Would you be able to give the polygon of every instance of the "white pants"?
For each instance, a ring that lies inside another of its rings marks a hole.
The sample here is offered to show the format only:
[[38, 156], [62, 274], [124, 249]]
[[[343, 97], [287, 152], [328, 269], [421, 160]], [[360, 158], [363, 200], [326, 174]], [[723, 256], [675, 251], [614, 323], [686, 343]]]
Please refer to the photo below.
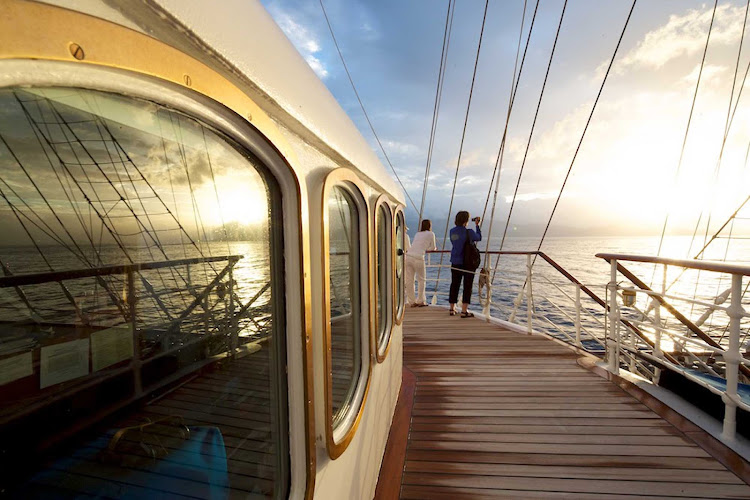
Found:
[[[426, 271], [424, 258], [411, 257], [407, 255], [405, 258], [405, 281], [407, 301], [409, 305], [416, 303], [422, 304], [426, 304], [426, 292], [425, 294], [426, 282], [425, 277]], [[415, 302], [414, 279], [416, 278], [418, 285], [418, 296]]]

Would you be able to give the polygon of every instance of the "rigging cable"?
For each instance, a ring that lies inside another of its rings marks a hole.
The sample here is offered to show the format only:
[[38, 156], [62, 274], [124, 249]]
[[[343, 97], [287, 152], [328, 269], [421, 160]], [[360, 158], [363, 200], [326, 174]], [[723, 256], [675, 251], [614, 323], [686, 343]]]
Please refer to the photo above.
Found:
[[[683, 141], [679, 159], [675, 175], [676, 182], [680, 172], [687, 140], [699, 88], [703, 70], [705, 65], [705, 61], [715, 17], [718, 1], [719, 0], [715, 0], [711, 19], [704, 49], [701, 62], [691, 107], [687, 123]], [[657, 257], [661, 252], [670, 214], [668, 210], [665, 218], [659, 244], [657, 251]], [[653, 284], [653, 274], [652, 276], [651, 284]], [[656, 265], [653, 272], [656, 273]]]
[[[567, 5], [567, 0], [565, 0], [561, 13], [554, 41], [540, 93], [528, 139], [519, 173], [508, 216], [501, 241], [499, 250], [502, 251], [506, 237], [521, 180], [528, 155], [539, 112], [542, 102], [548, 78], [553, 60]], [[492, 282], [494, 282], [496, 271], [496, 267], [493, 273]]]
[[394, 174], [398, 182], [401, 186], [405, 194], [415, 211], [419, 214], [419, 210], [396, 172], [372, 124], [354, 83], [336, 39], [322, 0], [319, 0], [320, 4], [322, 10], [328, 27], [339, 56], [350, 83], [368, 124], [380, 148], [383, 155]]
[[[747, 75], [747, 69], [743, 78], [743, 83], [738, 92], [737, 101], [736, 100], [734, 111], [732, 111], [732, 105], [741, 55], [745, 32], [747, 24], [748, 10], [750, 7], [750, 0], [746, 4], [746, 8], [740, 42], [739, 44], [732, 89], [730, 94], [730, 98], [725, 125], [724, 134], [714, 173], [714, 182], [717, 183], [722, 163], [723, 153], [727, 140], [742, 93]], [[706, 229], [704, 237], [704, 250], [706, 245], [710, 228], [711, 218], [710, 210], [707, 217]], [[712, 189], [711, 198], [712, 203], [716, 192]], [[703, 209], [696, 224], [696, 230], [703, 213]], [[750, 63], [747, 68], [750, 69]], [[690, 242], [692, 247], [693, 241]]]
[[494, 185], [494, 194], [485, 247], [485, 260], [484, 267], [486, 268], [490, 259], [489, 254], [489, 249], [497, 201], [502, 165], [504, 157], [505, 147], [510, 119], [526, 57], [539, 5], [539, 0], [537, 0], [530, 26], [520, 67], [518, 67], [518, 56], [519, 56], [525, 18], [527, 3], [525, 0], [522, 15], [521, 28], [519, 32], [519, 36], [516, 57], [511, 85], [512, 91], [509, 100], [507, 115], [502, 137], [497, 154], [492, 177], [490, 181], [486, 200], [482, 215], [482, 220], [484, 220], [489, 202], [493, 192], [493, 183]]
[[613, 54], [590, 113], [578, 144], [565, 177], [560, 189], [558, 195], [538, 246], [537, 251], [540, 251], [543, 242], [549, 229], [552, 220], [561, 198], [564, 189], [568, 180], [578, 154], [600, 98], [619, 49], [636, 4], [638, 0], [634, 0], [629, 12]]
[[433, 150], [443, 86], [444, 78], [453, 20], [453, 14], [455, 11], [455, 4], [453, 0], [449, 0], [444, 33], [443, 44], [439, 69], [437, 87], [430, 134], [422, 193], [421, 201], [418, 216], [418, 231], [421, 226], [427, 190]]
[[[460, 168], [460, 164], [470, 111], [479, 59], [482, 43], [484, 30], [486, 23], [486, 18], [489, 4], [489, 0], [486, 0], [475, 59], [471, 85], [467, 105], [460, 144], [455, 174], [446, 223], [442, 245], [442, 249], [444, 249], [447, 238], [451, 211], [454, 199], [458, 176]], [[435, 281], [434, 300], [436, 297], [438, 285], [443, 262], [444, 254], [441, 253], [437, 276]]]

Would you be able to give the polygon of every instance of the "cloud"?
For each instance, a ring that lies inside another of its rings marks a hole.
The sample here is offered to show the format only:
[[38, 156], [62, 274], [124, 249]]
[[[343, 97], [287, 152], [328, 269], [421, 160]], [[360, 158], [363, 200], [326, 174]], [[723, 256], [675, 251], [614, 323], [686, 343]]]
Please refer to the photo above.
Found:
[[[707, 6], [704, 10], [692, 9], [681, 15], [672, 15], [667, 23], [647, 33], [635, 48], [631, 50], [615, 64], [617, 71], [621, 73], [628, 67], [638, 67], [658, 69], [671, 61], [684, 56], [690, 56], [701, 53], [704, 49], [713, 9]], [[717, 8], [716, 15], [711, 33], [710, 44], [729, 45], [736, 45], [740, 39], [742, 23], [738, 22], [744, 18], [745, 6], [737, 6], [723, 5]], [[607, 61], [600, 66], [600, 70], [606, 69]]]
[[[528, 193], [524, 193], [516, 195], [516, 201], [525, 201], [544, 200], [554, 198], [556, 198], [558, 193], [546, 192], [532, 192]], [[503, 197], [506, 203], [511, 203], [513, 200], [513, 195]]]
[[304, 25], [299, 21], [289, 12], [274, 4], [267, 7], [276, 22], [300, 53], [319, 78], [324, 79], [330, 74], [325, 65], [318, 56], [321, 52], [321, 48], [318, 36], [309, 27]]
[[387, 153], [391, 154], [396, 154], [406, 156], [416, 156], [422, 154], [421, 149], [417, 146], [413, 144], [396, 141], [387, 140], [383, 141], [383, 145]]

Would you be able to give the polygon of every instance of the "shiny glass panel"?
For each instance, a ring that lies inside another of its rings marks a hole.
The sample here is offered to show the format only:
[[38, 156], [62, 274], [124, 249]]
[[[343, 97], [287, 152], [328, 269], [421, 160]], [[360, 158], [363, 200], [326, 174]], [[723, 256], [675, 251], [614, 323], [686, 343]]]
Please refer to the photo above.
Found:
[[389, 281], [391, 244], [390, 221], [389, 215], [384, 205], [380, 205], [376, 213], [377, 263], [377, 291], [376, 295], [377, 299], [377, 316], [378, 348], [381, 355], [387, 344], [390, 327], [390, 311], [388, 306], [389, 298]]
[[101, 92], [70, 88], [0, 89], [0, 328], [0, 467], [3, 471], [1, 490], [13, 497], [210, 498], [286, 496], [289, 478], [283, 318], [283, 271], [278, 255], [282, 254], [280, 197], [275, 182], [263, 165], [249, 153], [199, 121], [152, 102]]
[[352, 196], [346, 189], [337, 186], [332, 189], [327, 204], [329, 224], [329, 260], [330, 310], [331, 314], [330, 337], [332, 414], [334, 427], [345, 417], [351, 408], [361, 369], [360, 289], [359, 226], [358, 211]]
[[405, 245], [405, 224], [403, 214], [403, 212], [398, 212], [396, 219], [396, 304], [397, 314], [400, 315], [403, 310], [405, 301], [404, 273]]

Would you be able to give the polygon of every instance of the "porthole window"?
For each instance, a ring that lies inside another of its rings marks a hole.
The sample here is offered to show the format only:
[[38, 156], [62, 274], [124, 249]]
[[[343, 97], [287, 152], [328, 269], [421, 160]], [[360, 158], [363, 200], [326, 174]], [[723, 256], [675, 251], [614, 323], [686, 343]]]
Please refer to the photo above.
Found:
[[0, 449], [3, 483], [0, 490], [22, 497], [202, 497], [286, 497], [289, 485], [289, 466], [282, 253], [281, 198], [277, 184], [263, 163], [242, 147], [204, 123], [159, 104], [122, 95], [72, 88], [20, 88], [0, 90], [0, 265], [0, 320], [4, 342], [0, 343]]
[[384, 355], [388, 344], [391, 325], [392, 312], [390, 307], [391, 261], [392, 248], [391, 243], [391, 217], [386, 203], [381, 203], [378, 207], [376, 213], [376, 252], [377, 256], [376, 273], [376, 299], [377, 303], [376, 318], [376, 325], [378, 353], [379, 359]]
[[396, 280], [395, 288], [396, 298], [395, 302], [396, 306], [396, 319], [400, 324], [404, 311], [404, 296], [405, 290], [404, 281], [405, 237], [405, 223], [404, 216], [402, 211], [398, 211], [396, 218], [395, 244], [396, 252], [396, 264], [395, 268]]
[[356, 394], [362, 366], [361, 286], [360, 279], [361, 268], [360, 255], [360, 231], [359, 210], [351, 193], [343, 187], [336, 186], [331, 189], [327, 202], [328, 218], [329, 223], [328, 235], [330, 331], [329, 347], [330, 351], [330, 388], [332, 420], [331, 424], [334, 429], [339, 426], [352, 409], [358, 405]]

